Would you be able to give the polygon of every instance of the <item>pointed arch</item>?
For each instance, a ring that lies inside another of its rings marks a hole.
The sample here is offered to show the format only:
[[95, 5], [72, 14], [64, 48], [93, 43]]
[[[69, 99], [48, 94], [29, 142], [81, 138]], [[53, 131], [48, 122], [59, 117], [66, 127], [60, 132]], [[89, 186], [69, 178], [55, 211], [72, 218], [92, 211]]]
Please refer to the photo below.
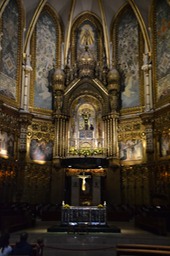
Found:
[[77, 60], [80, 52], [82, 48], [84, 51], [84, 45], [81, 40], [83, 35], [87, 37], [88, 36], [91, 42], [90, 46], [94, 56], [97, 62], [103, 64], [103, 58], [106, 57], [105, 49], [104, 44], [104, 36], [102, 26], [98, 18], [93, 13], [89, 12], [85, 12], [78, 16], [75, 20], [74, 20], [71, 32], [71, 37], [70, 46], [71, 50], [70, 55], [71, 64], [75, 63]]
[[170, 75], [170, 67], [169, 63], [170, 53], [170, 22], [169, 24], [170, 16], [170, 8], [169, 1], [167, 0], [161, 1], [153, 0], [152, 10], [151, 15], [152, 19], [151, 20], [151, 26], [153, 33], [153, 53], [154, 51], [153, 58], [154, 66], [153, 64], [154, 77], [153, 75], [154, 83], [154, 95], [155, 105], [159, 107], [165, 104], [169, 104], [170, 92], [170, 87], [169, 83]]
[[140, 106], [144, 104], [143, 93], [143, 78], [141, 68], [143, 58], [144, 46], [144, 39], [137, 19], [130, 5], [125, 5], [120, 11], [118, 15], [115, 19], [112, 25], [112, 31], [113, 53], [113, 62], [116, 66], [119, 72], [120, 76], [120, 88], [121, 92], [120, 99], [120, 103], [121, 109], [125, 111], [130, 109], [135, 112]]
[[52, 95], [49, 89], [49, 82], [48, 77], [49, 71], [53, 69], [54, 66], [58, 68], [61, 66], [61, 44], [63, 39], [62, 26], [59, 18], [53, 10], [50, 5], [45, 5], [38, 17], [34, 30], [31, 40], [31, 44], [32, 66], [34, 71], [31, 75], [31, 82], [30, 101], [30, 105], [33, 107], [34, 111], [50, 113], [52, 109]]
[[11, 0], [7, 4], [4, 3], [2, 6], [3, 11], [1, 19], [1, 27], [2, 39], [1, 44], [2, 44], [0, 64], [1, 68], [0, 77], [0, 97], [10, 105], [19, 107], [21, 98], [21, 77], [22, 53], [23, 39], [23, 35], [25, 20], [25, 15], [23, 7], [20, 0]]

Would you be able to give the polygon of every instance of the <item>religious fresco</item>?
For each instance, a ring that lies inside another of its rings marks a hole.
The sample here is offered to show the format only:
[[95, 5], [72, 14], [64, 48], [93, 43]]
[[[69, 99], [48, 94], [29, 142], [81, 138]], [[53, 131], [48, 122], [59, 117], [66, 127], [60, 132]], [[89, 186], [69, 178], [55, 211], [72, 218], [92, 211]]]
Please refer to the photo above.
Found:
[[40, 140], [32, 139], [30, 145], [30, 156], [31, 160], [44, 161], [51, 161], [53, 156], [53, 142], [51, 141], [47, 142], [44, 140]]
[[14, 157], [14, 136], [12, 135], [10, 135], [5, 132], [0, 132], [0, 156], [7, 158], [10, 157]]
[[128, 11], [129, 12], [124, 13], [123, 18], [122, 16], [117, 29], [117, 44], [118, 58], [118, 68], [120, 73], [121, 79], [120, 81], [121, 85], [121, 107], [126, 108], [135, 107], [140, 105], [139, 90], [140, 85], [139, 72], [139, 48], [138, 44], [139, 40], [138, 25], [136, 18], [132, 12]]
[[132, 140], [122, 141], [119, 144], [120, 160], [124, 160], [128, 161], [135, 160], [141, 160], [143, 157], [143, 150], [142, 141], [137, 139]]
[[161, 135], [159, 140], [160, 154], [161, 157], [166, 157], [170, 156], [170, 134], [166, 133], [168, 134], [163, 134]]
[[170, 78], [170, 46], [169, 48], [170, 42], [170, 27], [169, 23], [170, 17], [170, 7], [166, 0], [162, 1], [157, 1], [156, 8], [156, 33], [157, 39], [156, 37], [157, 42], [156, 46], [157, 56], [156, 54], [157, 72], [158, 87], [157, 90], [157, 100], [162, 99], [170, 95], [170, 82], [169, 84]]
[[1, 64], [0, 79], [0, 94], [4, 95], [7, 97], [15, 100], [17, 96], [16, 94], [17, 88], [16, 89], [17, 71], [17, 65], [18, 37], [18, 6], [16, 5], [16, 1], [10, 0], [4, 11], [2, 17], [3, 22], [2, 29], [2, 33], [3, 33], [1, 41], [2, 46], [1, 53], [0, 66]]
[[79, 34], [76, 36], [78, 36], [77, 45], [77, 56], [81, 56], [79, 55], [84, 52], [85, 46], [88, 46], [88, 50], [89, 48], [91, 55], [92, 53], [94, 58], [96, 61], [97, 51], [97, 34], [95, 30], [96, 30], [94, 26], [88, 21], [87, 23], [87, 21], [83, 23], [79, 29]]
[[47, 12], [43, 12], [38, 20], [36, 27], [36, 75], [34, 91], [34, 107], [50, 110], [52, 109], [52, 95], [49, 89], [49, 83], [48, 74], [49, 72], [53, 67], [56, 61], [55, 59], [56, 53], [56, 39], [57, 37], [56, 30], [54, 22]]

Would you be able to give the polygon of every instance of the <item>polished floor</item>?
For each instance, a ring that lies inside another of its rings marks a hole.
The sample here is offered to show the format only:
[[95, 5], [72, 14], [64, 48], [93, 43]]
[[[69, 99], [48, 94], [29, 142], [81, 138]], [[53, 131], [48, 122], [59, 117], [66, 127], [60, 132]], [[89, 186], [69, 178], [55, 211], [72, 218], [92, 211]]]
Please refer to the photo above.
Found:
[[[135, 227], [133, 221], [127, 222], [115, 222], [110, 224], [117, 226], [121, 229], [121, 233], [101, 233], [103, 232], [95, 233], [87, 233], [85, 232], [73, 234], [75, 233], [59, 232], [48, 232], [49, 227], [56, 224], [54, 221], [48, 221], [48, 222], [37, 220], [36, 226], [25, 230], [29, 233], [29, 242], [36, 242], [37, 239], [42, 238], [45, 244], [43, 256], [116, 256], [115, 248], [116, 244], [121, 243], [140, 243], [153, 244], [170, 245], [170, 233], [166, 236], [161, 236], [139, 229]], [[11, 243], [18, 241], [21, 231], [11, 233]]]

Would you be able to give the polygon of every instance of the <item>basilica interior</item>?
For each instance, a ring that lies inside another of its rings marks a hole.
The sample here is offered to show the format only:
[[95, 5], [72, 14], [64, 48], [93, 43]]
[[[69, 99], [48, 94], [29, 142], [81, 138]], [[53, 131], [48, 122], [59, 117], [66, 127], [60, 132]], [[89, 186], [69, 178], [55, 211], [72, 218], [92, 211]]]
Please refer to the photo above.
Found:
[[170, 1], [166, 0], [103, 0], [65, 0], [61, 1], [47, 0], [0, 0], [0, 203], [2, 207], [8, 204], [25, 204], [55, 209], [75, 207], [95, 207], [108, 209], [108, 219], [125, 218], [125, 209], [133, 215], [136, 209], [142, 207], [162, 207], [169, 209], [170, 201], [170, 64]]

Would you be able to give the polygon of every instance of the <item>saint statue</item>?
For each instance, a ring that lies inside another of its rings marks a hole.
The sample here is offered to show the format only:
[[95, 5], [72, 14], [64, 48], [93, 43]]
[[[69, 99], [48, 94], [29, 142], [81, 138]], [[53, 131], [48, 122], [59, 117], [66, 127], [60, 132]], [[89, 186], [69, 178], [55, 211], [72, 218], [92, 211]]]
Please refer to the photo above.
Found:
[[91, 26], [87, 24], [83, 26], [80, 34], [80, 44], [86, 46], [86, 45], [90, 46], [88, 45], [93, 45], [94, 43], [94, 33]]
[[88, 130], [89, 126], [88, 122], [90, 117], [90, 113], [86, 112], [83, 112], [82, 115], [84, 122], [84, 126], [85, 130]]

